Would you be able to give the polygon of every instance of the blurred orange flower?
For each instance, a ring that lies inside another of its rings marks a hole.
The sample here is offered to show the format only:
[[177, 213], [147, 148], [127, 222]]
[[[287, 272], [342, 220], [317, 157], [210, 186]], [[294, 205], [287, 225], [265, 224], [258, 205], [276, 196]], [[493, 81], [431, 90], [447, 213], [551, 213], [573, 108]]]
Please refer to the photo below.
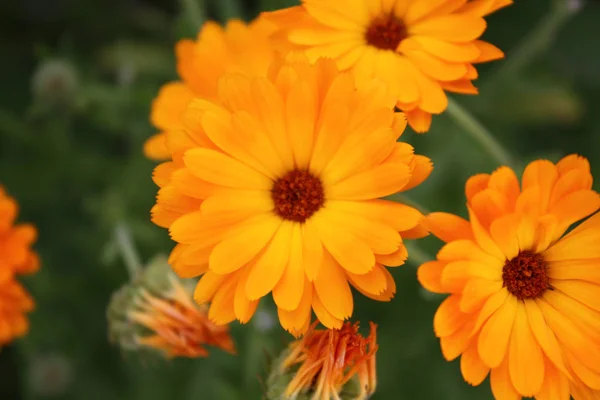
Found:
[[[491, 174], [474, 175], [466, 184], [466, 192], [469, 220], [450, 214], [434, 213], [427, 216], [427, 223], [432, 233], [447, 243], [437, 254], [437, 260], [423, 264], [418, 271], [418, 279], [429, 291], [450, 294], [441, 304], [434, 317], [435, 334], [440, 338], [443, 355], [449, 361], [461, 355], [461, 368], [464, 379], [472, 385], [479, 385], [489, 373], [492, 390], [496, 399], [505, 400], [532, 397], [539, 399], [580, 400], [600, 398], [600, 216], [596, 211], [600, 208], [600, 195], [592, 189], [592, 179], [588, 160], [571, 154], [556, 164], [545, 160], [533, 161], [524, 171], [521, 187], [514, 171], [503, 166]], [[570, 227], [584, 221], [566, 234]]]
[[34, 306], [34, 302], [24, 288], [14, 279], [11, 278], [0, 282], [0, 347], [7, 344], [13, 340], [26, 334], [29, 328], [29, 324], [25, 314], [33, 310]]
[[261, 298], [272, 293], [282, 326], [294, 335], [302, 334], [310, 325], [312, 309], [325, 326], [338, 329], [353, 312], [353, 296], [350, 285], [370, 298], [388, 302], [395, 293], [394, 279], [386, 267], [402, 265], [408, 254], [402, 240], [428, 235], [421, 225], [422, 214], [413, 207], [380, 198], [413, 188], [425, 180], [432, 170], [431, 160], [415, 153], [413, 147], [398, 140], [407, 125], [403, 115], [392, 110], [394, 100], [380, 81], [357, 90], [352, 75], [338, 71], [333, 61], [322, 59], [312, 66], [301, 56], [273, 68], [267, 78], [252, 78], [237, 74], [227, 75], [220, 80], [219, 101], [194, 100], [184, 116], [185, 130], [168, 132], [173, 161], [161, 164], [155, 169], [154, 179], [160, 188], [151, 218], [157, 225], [169, 228], [172, 238], [179, 243], [171, 253], [170, 262], [176, 273], [183, 277], [201, 276], [194, 297], [200, 303], [211, 302], [209, 317], [220, 325], [237, 319], [245, 324], [252, 317]]
[[302, 0], [302, 5], [263, 14], [265, 18], [275, 23], [280, 29], [275, 38], [305, 52], [312, 62], [320, 57], [334, 58], [341, 70], [351, 70], [361, 84], [375, 77], [383, 79], [395, 95], [397, 107], [406, 113], [410, 125], [418, 132], [427, 132], [431, 123], [431, 114], [439, 114], [446, 109], [448, 102], [445, 91], [468, 94], [477, 94], [477, 90], [471, 82], [479, 76], [473, 64], [503, 58], [503, 53], [492, 45], [478, 39], [487, 28], [483, 17], [502, 7], [512, 4], [512, 0], [357, 0], [341, 1], [319, 0]]
[[224, 73], [244, 73], [253, 76], [265, 76], [275, 53], [269, 38], [274, 28], [270, 23], [259, 18], [248, 24], [238, 20], [230, 20], [224, 28], [214, 22], [208, 22], [203, 25], [196, 40], [182, 39], [176, 46], [177, 70], [181, 80], [164, 84], [153, 104], [150, 118], [153, 125], [162, 131], [147, 140], [144, 146], [144, 153], [148, 158], [159, 161], [168, 160], [170, 155], [166, 147], [165, 131], [179, 128], [181, 124], [181, 116], [191, 100], [195, 97], [215, 99], [218, 91], [218, 80]]
[[28, 322], [24, 314], [33, 309], [34, 305], [33, 301], [27, 292], [16, 280], [16, 274], [28, 274], [36, 272], [39, 268], [39, 259], [36, 253], [31, 249], [31, 245], [35, 242], [37, 233], [35, 228], [29, 224], [15, 224], [18, 212], [18, 203], [8, 195], [0, 185], [0, 347], [16, 338], [24, 335], [28, 330]]
[[8, 195], [0, 185], [0, 282], [13, 277], [14, 274], [28, 274], [36, 272], [39, 268], [40, 264], [37, 254], [31, 249], [31, 245], [36, 241], [37, 232], [34, 226], [30, 224], [16, 224], [15, 222], [18, 212], [18, 203]]
[[285, 358], [280, 366], [282, 374], [297, 367], [294, 377], [288, 385], [285, 392], [286, 398], [295, 398], [302, 393], [312, 394], [311, 399], [316, 400], [340, 399], [339, 394], [351, 379], [357, 378], [358, 382], [359, 392], [351, 397], [356, 400], [367, 400], [376, 390], [376, 354], [378, 347], [376, 340], [376, 324], [370, 323], [370, 334], [366, 339], [358, 333], [359, 323], [353, 324], [349, 322], [345, 323], [340, 330], [316, 330], [316, 321], [303, 338], [290, 344], [289, 353]]
[[141, 289], [139, 295], [135, 298], [133, 307], [128, 313], [130, 320], [148, 329], [150, 334], [142, 334], [137, 337], [137, 345], [146, 346], [162, 351], [169, 357], [205, 357], [209, 355], [205, 346], [213, 346], [235, 354], [234, 344], [229, 334], [229, 326], [217, 326], [208, 320], [207, 307], [194, 304], [190, 294], [185, 288], [174, 276], [169, 276], [171, 287], [169, 291], [156, 295], [145, 289]]

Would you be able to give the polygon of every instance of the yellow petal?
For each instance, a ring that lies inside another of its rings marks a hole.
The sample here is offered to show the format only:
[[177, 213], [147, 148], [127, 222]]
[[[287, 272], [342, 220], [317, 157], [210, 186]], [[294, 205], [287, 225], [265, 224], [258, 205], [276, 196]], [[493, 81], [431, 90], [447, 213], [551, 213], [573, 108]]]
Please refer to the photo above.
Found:
[[326, 191], [328, 198], [335, 200], [368, 200], [382, 197], [390, 195], [399, 191], [407, 184], [410, 179], [410, 171], [407, 165], [396, 163], [383, 163], [368, 170], [354, 175], [335, 184]]
[[317, 228], [315, 225], [315, 219], [309, 219], [302, 227], [303, 257], [305, 273], [308, 280], [312, 282], [317, 278], [322, 268], [323, 262], [323, 245], [319, 237], [319, 233]]
[[317, 293], [313, 293], [312, 300], [312, 307], [319, 321], [326, 327], [330, 329], [340, 329], [343, 324], [343, 320], [338, 319], [332, 315], [328, 311], [321, 302]]
[[240, 323], [245, 324], [251, 319], [255, 312], [258, 306], [259, 302], [258, 300], [251, 301], [247, 297], [245, 293], [245, 286], [248, 273], [245, 270], [241, 275], [236, 285], [234, 299], [234, 312], [236, 317]]
[[405, 111], [408, 123], [411, 127], [416, 133], [423, 133], [427, 132], [430, 128], [432, 120], [432, 115], [418, 108], [410, 111]]
[[201, 277], [195, 289], [194, 295], [194, 299], [197, 303], [202, 304], [211, 301], [217, 291], [222, 285], [228, 277], [227, 275], [220, 275], [213, 272], [209, 270]]
[[557, 261], [549, 263], [547, 272], [550, 279], [555, 280], [579, 280], [597, 284], [600, 285], [600, 258], [594, 259], [570, 260]]
[[171, 157], [171, 153], [167, 147], [166, 140], [167, 137], [165, 133], [159, 133], [152, 136], [145, 141], [143, 147], [143, 152], [146, 157], [152, 160], [158, 161], [162, 161], [167, 160]]
[[372, 250], [361, 240], [352, 233], [332, 225], [326, 217], [319, 215], [312, 218], [320, 239], [328, 253], [332, 255], [341, 265], [345, 269], [351, 272], [359, 274], [368, 272], [375, 266], [375, 258]]
[[475, 386], [479, 386], [487, 376], [490, 370], [483, 362], [478, 355], [476, 342], [472, 342], [462, 355], [461, 357], [460, 366], [463, 377], [468, 384]]
[[450, 295], [441, 303], [434, 316], [434, 330], [437, 337], [444, 337], [452, 334], [461, 328], [469, 317], [468, 315], [461, 312], [459, 306], [461, 299], [459, 295]]
[[508, 360], [509, 364], [509, 375], [516, 390], [522, 395], [526, 397], [533, 397], [541, 388], [544, 378], [544, 359], [540, 348], [538, 344], [535, 340], [529, 325], [527, 314], [524, 306], [521, 303], [517, 308], [509, 348]]
[[264, 213], [274, 209], [274, 204], [270, 192], [266, 191], [243, 189], [232, 189], [226, 188], [220, 190], [216, 193], [205, 200], [200, 207], [202, 212], [207, 213], [214, 213], [246, 210], [249, 212]]
[[507, 258], [505, 256], [498, 246], [494, 241], [490, 235], [481, 224], [478, 218], [472, 210], [473, 209], [469, 208], [469, 215], [471, 223], [474, 236], [477, 243], [483, 250], [495, 258], [499, 260], [504, 260]]
[[347, 275], [354, 286], [359, 288], [363, 291], [373, 295], [379, 295], [387, 289], [387, 281], [384, 269], [379, 263], [369, 272], [361, 275], [351, 273], [346, 271]]
[[213, 298], [209, 309], [208, 316], [211, 321], [218, 325], [224, 325], [229, 323], [236, 319], [234, 308], [235, 286], [238, 280], [230, 276], [219, 288]]
[[469, 62], [474, 60], [480, 55], [480, 51], [476, 46], [471, 43], [454, 43], [427, 36], [414, 36], [412, 39], [421, 46], [422, 49], [439, 58], [452, 62]]
[[272, 182], [269, 178], [241, 162], [217, 151], [204, 148], [194, 148], [186, 152], [184, 158], [184, 162], [194, 175], [203, 180], [224, 186], [246, 189], [271, 190]]
[[521, 400], [522, 396], [517, 392], [512, 383], [509, 375], [507, 358], [497, 367], [491, 370], [490, 378], [490, 382], [493, 395], [496, 400]]
[[431, 36], [438, 39], [456, 42], [467, 42], [478, 38], [485, 30], [486, 24], [483, 19], [468, 15], [454, 14], [425, 19], [410, 27], [409, 34]]
[[508, 214], [493, 221], [490, 226], [490, 231], [492, 239], [501, 250], [507, 260], [510, 260], [518, 255], [520, 250], [519, 245], [518, 234], [517, 234], [521, 220], [520, 216], [513, 214]]
[[294, 224], [292, 231], [292, 235], [291, 239], [289, 261], [281, 279], [273, 290], [273, 298], [279, 309], [288, 310], [293, 310], [297, 308], [302, 298], [304, 287], [305, 278], [303, 254], [302, 228], [300, 224]]
[[435, 212], [427, 215], [426, 218], [425, 223], [430, 232], [444, 242], [448, 242], [465, 239], [470, 240], [474, 239], [470, 222], [456, 215], [443, 212]]
[[392, 201], [375, 199], [377, 200], [357, 201], [346, 201], [330, 200], [326, 203], [328, 208], [339, 210], [343, 212], [378, 221], [389, 225], [399, 232], [414, 228], [423, 219], [423, 215], [415, 208], [399, 203]]
[[479, 279], [470, 279], [466, 284], [462, 292], [462, 298], [460, 306], [462, 312], [469, 313], [473, 312], [482, 307], [485, 302], [492, 296], [501, 290], [503, 283], [501, 280], [494, 281], [490, 281], [486, 279]]
[[282, 277], [285, 270], [288, 266], [292, 241], [292, 236], [295, 223], [290, 221], [283, 221], [269, 243], [264, 252], [260, 255], [252, 266], [246, 284], [246, 294], [249, 299], [254, 300], [258, 299], [264, 296], [272, 290]]
[[547, 160], [538, 160], [529, 164], [524, 170], [522, 180], [522, 187], [523, 191], [531, 187], [538, 186], [540, 190], [540, 195], [541, 209], [546, 210], [549, 203], [551, 192], [555, 183], [558, 178], [558, 172], [556, 166], [551, 162]]
[[274, 215], [267, 214], [262, 218], [258, 219], [249, 224], [239, 229], [236, 233], [217, 244], [214, 248], [209, 259], [209, 269], [217, 273], [224, 274], [233, 272], [250, 262], [260, 251], [266, 248], [271, 238], [278, 235], [282, 225], [282, 220]]
[[441, 282], [441, 275], [445, 266], [445, 263], [438, 261], [430, 261], [423, 264], [418, 268], [417, 272], [417, 276], [420, 283], [424, 288], [431, 292], [436, 293], [447, 293], [447, 292]]
[[302, 297], [297, 307], [293, 310], [288, 311], [280, 308], [278, 308], [278, 314], [280, 322], [283, 328], [295, 336], [297, 336], [304, 333], [305, 329], [303, 329], [307, 324], [310, 319], [311, 313], [311, 308], [313, 296], [313, 285], [305, 278], [303, 278], [303, 286]]
[[314, 284], [315, 290], [321, 302], [327, 311], [337, 319], [344, 320], [352, 315], [353, 307], [353, 303], [352, 294], [346, 278], [341, 268], [337, 263], [330, 255], [326, 255], [322, 269]]
[[499, 366], [505, 357], [517, 309], [518, 302], [515, 296], [508, 296], [505, 302], [497, 311], [493, 313], [482, 327], [478, 341], [478, 350], [481, 358], [488, 367], [495, 368]]
[[600, 207], [600, 196], [597, 192], [590, 190], [582, 190], [570, 194], [557, 201], [552, 208], [550, 208], [549, 212], [555, 215], [558, 221], [558, 228], [560, 231], [564, 231], [574, 223], [583, 219], [597, 211]]
[[600, 212], [585, 221], [549, 248], [542, 254], [545, 260], [549, 262], [555, 261], [581, 259], [600, 258], [600, 246], [596, 246], [600, 241]]
[[286, 102], [286, 118], [290, 140], [294, 155], [296, 166], [300, 169], [308, 169], [311, 157], [315, 135], [314, 133], [316, 117], [316, 110], [315, 97], [306, 83], [302, 82], [292, 86]]
[[[566, 376], [558, 371], [550, 362], [546, 361], [545, 366], [545, 377], [544, 382], [540, 390], [536, 395], [536, 399], [541, 400], [569, 400], [571, 397], [569, 387], [569, 382]], [[577, 394], [573, 391], [574, 398], [580, 398]]]

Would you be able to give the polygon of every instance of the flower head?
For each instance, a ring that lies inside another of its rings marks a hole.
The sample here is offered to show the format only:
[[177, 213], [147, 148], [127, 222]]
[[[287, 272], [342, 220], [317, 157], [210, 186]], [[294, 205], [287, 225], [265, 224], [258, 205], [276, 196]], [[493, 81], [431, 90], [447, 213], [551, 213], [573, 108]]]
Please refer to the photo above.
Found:
[[[469, 220], [450, 214], [434, 213], [427, 217], [427, 223], [432, 233], [447, 243], [437, 254], [437, 260], [423, 264], [418, 271], [419, 280], [429, 291], [450, 294], [441, 304], [434, 317], [434, 328], [445, 358], [451, 360], [461, 355], [461, 370], [466, 382], [478, 386], [490, 372], [492, 392], [497, 399], [519, 399], [523, 397], [566, 400], [573, 396], [576, 400], [598, 398], [600, 394], [600, 279], [598, 264], [600, 257], [600, 214], [596, 213], [600, 206], [600, 195], [592, 189], [592, 179], [588, 160], [571, 154], [556, 164], [545, 160], [535, 161], [526, 166], [520, 186], [515, 173], [507, 167], [501, 167], [493, 173], [473, 176], [466, 184], [466, 191]], [[566, 233], [576, 223], [576, 228]]]
[[353, 299], [349, 283], [362, 293], [376, 300], [389, 301], [395, 292], [394, 280], [385, 266], [401, 266], [408, 255], [401, 240], [427, 235], [420, 225], [422, 215], [412, 207], [379, 198], [417, 186], [429, 175], [432, 167], [429, 158], [413, 154], [413, 146], [397, 141], [406, 124], [403, 114], [395, 114], [392, 109], [393, 100], [378, 81], [357, 91], [351, 74], [338, 72], [331, 60], [322, 60], [312, 66], [303, 57], [274, 67], [267, 78], [250, 78], [239, 74], [227, 75], [219, 81], [219, 101], [194, 100], [184, 115], [184, 129], [168, 132], [173, 161], [159, 165], [153, 176], [160, 188], [152, 217], [156, 224], [169, 228], [172, 238], [178, 243], [171, 255], [172, 268], [182, 277], [201, 276], [194, 298], [201, 303], [212, 301], [209, 316], [216, 323], [227, 323], [235, 319], [245, 323], [252, 317], [261, 298], [272, 292], [283, 328], [295, 334], [303, 333], [310, 325], [311, 307], [323, 324], [330, 328], [340, 328], [344, 320], [352, 315]]
[[276, 366], [269, 379], [272, 392], [280, 391], [276, 384], [279, 379], [290, 380], [284, 390], [283, 396], [278, 393], [268, 393], [272, 398], [296, 399], [303, 395], [312, 400], [367, 400], [376, 390], [376, 361], [375, 354], [378, 348], [376, 340], [376, 324], [370, 323], [370, 335], [366, 338], [358, 333], [359, 325], [346, 322], [340, 330], [316, 330], [316, 321], [304, 337], [290, 344], [289, 348], [282, 356], [280, 363]]
[[183, 39], [176, 46], [177, 70], [181, 80], [164, 84], [152, 106], [151, 118], [152, 124], [162, 131], [147, 140], [144, 146], [144, 153], [148, 158], [159, 161], [169, 159], [169, 154], [165, 141], [165, 130], [177, 128], [181, 123], [181, 116], [189, 103], [195, 97], [213, 99], [217, 98], [217, 83], [222, 74], [234, 72], [243, 73], [255, 76], [265, 76], [275, 53], [269, 38], [273, 28], [270, 23], [259, 18], [249, 24], [236, 20], [230, 20], [224, 28], [212, 21], [203, 25], [196, 40]]
[[34, 306], [33, 300], [22, 286], [12, 277], [0, 283], [0, 347], [7, 344], [13, 340], [26, 334], [29, 328], [29, 324], [25, 314], [33, 310]]
[[437, 0], [354, 0], [350, 1], [302, 0], [302, 5], [264, 14], [265, 18], [275, 23], [280, 28], [275, 37], [293, 47], [304, 51], [311, 61], [321, 57], [335, 58], [340, 69], [352, 71], [359, 82], [367, 82], [374, 77], [382, 78], [392, 91], [398, 107], [406, 113], [410, 125], [418, 132], [427, 132], [431, 123], [431, 115], [443, 112], [447, 106], [446, 91], [468, 94], [478, 94], [472, 82], [478, 76], [473, 64], [489, 61], [503, 57], [503, 53], [492, 45], [479, 39], [486, 27], [483, 17], [502, 7], [511, 4], [512, 0], [462, 0], [457, 1]]
[[39, 259], [37, 255], [30, 247], [36, 241], [37, 232], [34, 226], [30, 224], [16, 224], [15, 222], [18, 212], [18, 204], [12, 197], [8, 196], [0, 185], [0, 282], [12, 278], [14, 274], [27, 274], [36, 272], [39, 268]]
[[37, 234], [36, 230], [31, 224], [16, 224], [15, 222], [18, 212], [18, 205], [14, 198], [7, 195], [0, 185], [0, 346], [8, 343], [14, 339], [24, 335], [28, 330], [28, 322], [24, 314], [34, 309], [33, 301], [27, 292], [16, 280], [16, 274], [28, 274], [36, 272], [39, 268], [39, 259], [36, 253], [31, 249], [31, 245], [35, 242]]
[[126, 349], [146, 349], [155, 350], [168, 357], [207, 357], [208, 352], [205, 346], [214, 346], [231, 353], [235, 351], [227, 326], [217, 326], [208, 320], [206, 306], [199, 306], [194, 303], [186, 286], [171, 273], [165, 259], [159, 257], [150, 263], [139, 280], [123, 287], [114, 295], [108, 310], [111, 337]]

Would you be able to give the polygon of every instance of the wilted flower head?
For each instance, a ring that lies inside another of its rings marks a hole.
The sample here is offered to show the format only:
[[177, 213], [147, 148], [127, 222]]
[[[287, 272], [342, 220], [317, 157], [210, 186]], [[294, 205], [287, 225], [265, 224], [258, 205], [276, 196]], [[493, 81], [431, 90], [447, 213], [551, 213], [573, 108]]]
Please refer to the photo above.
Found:
[[111, 340], [119, 343], [121, 347], [127, 350], [137, 350], [144, 349], [157, 351], [168, 357], [208, 357], [207, 345], [218, 347], [230, 353], [234, 353], [234, 346], [227, 326], [217, 326], [208, 320], [206, 306], [198, 306], [191, 300], [191, 294], [183, 283], [169, 269], [166, 258], [161, 256], [154, 259], [135, 282], [126, 285], [114, 294], [108, 310], [109, 330]]
[[290, 344], [289, 348], [280, 358], [269, 378], [269, 391], [267, 395], [269, 399], [352, 400], [366, 400], [376, 391], [376, 365], [375, 354], [378, 348], [376, 341], [376, 324], [370, 323], [370, 335], [366, 338], [358, 333], [359, 324], [347, 322], [340, 329], [316, 330], [316, 321], [303, 338]]

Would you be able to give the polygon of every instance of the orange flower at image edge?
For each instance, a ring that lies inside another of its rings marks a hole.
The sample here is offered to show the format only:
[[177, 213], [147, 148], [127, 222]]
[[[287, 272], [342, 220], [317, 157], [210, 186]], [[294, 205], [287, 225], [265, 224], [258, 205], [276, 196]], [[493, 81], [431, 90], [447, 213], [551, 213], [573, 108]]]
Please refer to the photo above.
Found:
[[225, 73], [237, 72], [257, 76], [265, 76], [274, 55], [274, 51], [268, 38], [274, 26], [260, 18], [248, 24], [238, 20], [230, 20], [224, 28], [214, 22], [208, 22], [203, 25], [195, 41], [187, 39], [179, 41], [176, 46], [177, 68], [181, 81], [171, 82], [162, 86], [153, 104], [150, 118], [153, 125], [161, 131], [147, 140], [144, 146], [144, 154], [152, 160], [161, 161], [169, 159], [170, 154], [167, 148], [165, 132], [170, 129], [178, 129], [181, 125], [181, 117], [187, 106], [194, 97], [213, 99], [217, 98], [217, 81]]
[[[461, 355], [461, 370], [466, 382], [478, 386], [490, 372], [491, 388], [496, 399], [503, 400], [533, 397], [537, 399], [582, 400], [600, 399], [600, 213], [586, 219], [600, 208], [600, 196], [592, 189], [592, 179], [588, 160], [572, 154], [556, 164], [543, 160], [532, 162], [524, 171], [521, 187], [514, 172], [505, 166], [492, 173], [473, 176], [465, 185], [470, 221], [451, 214], [433, 213], [426, 218], [432, 233], [447, 243], [437, 254], [437, 260], [423, 264], [418, 271], [419, 280], [429, 291], [451, 295], [441, 304], [434, 317], [434, 328], [445, 358], [451, 361]], [[568, 233], [570, 226], [584, 220]]]
[[338, 72], [332, 60], [322, 60], [312, 66], [302, 57], [274, 67], [267, 78], [251, 78], [238, 74], [225, 75], [219, 82], [219, 102], [194, 100], [184, 115], [184, 129], [167, 133], [173, 160], [155, 168], [154, 179], [160, 188], [151, 218], [157, 225], [169, 228], [171, 236], [178, 244], [171, 254], [170, 264], [181, 277], [202, 276], [195, 291], [195, 299], [200, 303], [211, 302], [209, 317], [220, 325], [236, 319], [244, 323], [252, 317], [261, 298], [272, 292], [282, 327], [296, 335], [306, 331], [310, 323], [312, 309], [323, 324], [330, 328], [340, 328], [353, 311], [353, 297], [350, 284], [366, 296], [379, 301], [389, 301], [395, 293], [395, 283], [386, 266], [401, 266], [408, 255], [402, 239], [423, 237], [428, 233], [420, 224], [423, 217], [416, 209], [380, 198], [417, 186], [431, 173], [432, 165], [427, 157], [415, 155], [412, 146], [397, 141], [406, 126], [405, 116], [392, 110], [394, 100], [379, 81], [357, 90], [352, 75]]
[[354, 0], [350, 1], [302, 0], [302, 5], [264, 14], [264, 18], [273, 22], [280, 28], [273, 38], [293, 48], [303, 50], [312, 62], [320, 57], [335, 58], [340, 69], [352, 71], [360, 83], [367, 82], [374, 77], [384, 80], [395, 96], [397, 105], [407, 115], [409, 124], [418, 132], [427, 132], [431, 123], [431, 114], [439, 114], [446, 109], [448, 102], [445, 91], [467, 94], [477, 94], [477, 90], [471, 82], [479, 76], [473, 64], [480, 63], [502, 58], [504, 54], [491, 44], [478, 39], [486, 29], [486, 23], [483, 17], [505, 6], [512, 4], [512, 0]]
[[9, 343], [15, 338], [22, 336], [28, 331], [28, 323], [25, 314], [33, 309], [34, 305], [33, 301], [26, 291], [16, 280], [16, 274], [28, 274], [36, 272], [39, 268], [39, 259], [36, 253], [31, 250], [31, 245], [35, 242], [37, 233], [35, 228], [29, 224], [15, 224], [18, 211], [18, 205], [12, 197], [8, 196], [2, 187], [0, 187], [0, 346]]

